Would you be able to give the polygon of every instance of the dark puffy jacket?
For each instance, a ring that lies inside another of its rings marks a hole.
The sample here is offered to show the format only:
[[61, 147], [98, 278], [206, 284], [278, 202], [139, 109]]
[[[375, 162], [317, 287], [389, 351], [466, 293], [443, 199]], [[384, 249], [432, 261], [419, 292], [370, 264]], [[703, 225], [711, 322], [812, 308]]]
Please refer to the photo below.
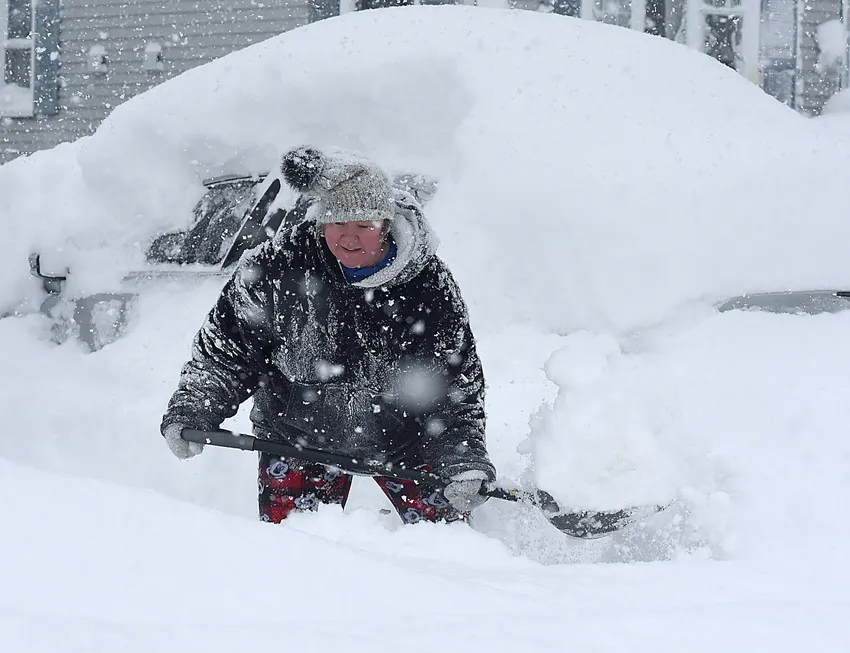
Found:
[[257, 437], [373, 460], [410, 464], [425, 463], [446, 477], [474, 468], [495, 476], [485, 448], [484, 378], [464, 302], [449, 270], [435, 254], [435, 241], [416, 203], [400, 194], [391, 231], [399, 248], [394, 264], [359, 283], [348, 282], [313, 222], [305, 222], [287, 234], [246, 254], [194, 340], [192, 358], [183, 368], [178, 388], [169, 403], [161, 428], [174, 423], [203, 430], [214, 430], [250, 396], [255, 396], [251, 417]]

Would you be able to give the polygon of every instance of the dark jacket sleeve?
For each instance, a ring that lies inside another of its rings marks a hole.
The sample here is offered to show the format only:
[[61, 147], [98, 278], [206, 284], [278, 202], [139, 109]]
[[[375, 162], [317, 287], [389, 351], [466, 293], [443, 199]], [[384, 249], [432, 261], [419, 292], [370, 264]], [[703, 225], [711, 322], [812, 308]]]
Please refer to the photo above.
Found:
[[263, 248], [245, 257], [224, 288], [194, 339], [191, 359], [183, 366], [177, 389], [171, 398], [161, 424], [161, 432], [174, 423], [201, 430], [216, 430], [223, 421], [236, 413], [240, 404], [250, 396], [261, 382], [267, 368], [268, 346], [271, 327], [270, 292], [266, 277], [265, 253], [267, 248]]
[[482, 470], [491, 480], [495, 478], [495, 470], [488, 456], [485, 439], [485, 381], [466, 307], [456, 283], [448, 270], [441, 264], [438, 268], [429, 302], [423, 307], [422, 336], [416, 344], [414, 358], [407, 360], [405, 376], [419, 376], [427, 369], [427, 380], [424, 384], [417, 380], [412, 384], [418, 388], [426, 388], [425, 395], [433, 394], [435, 401], [427, 410], [421, 411], [417, 418], [421, 425], [421, 448], [425, 462], [430, 465], [435, 473], [448, 477], [470, 470]]

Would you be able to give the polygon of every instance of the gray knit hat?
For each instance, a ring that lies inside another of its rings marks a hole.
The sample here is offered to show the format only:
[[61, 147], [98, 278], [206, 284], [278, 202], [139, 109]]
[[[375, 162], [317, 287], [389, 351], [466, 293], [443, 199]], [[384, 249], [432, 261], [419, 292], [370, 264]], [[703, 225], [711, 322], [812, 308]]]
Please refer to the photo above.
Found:
[[387, 174], [371, 161], [355, 153], [343, 152], [324, 153], [309, 146], [303, 146], [290, 151], [283, 157], [281, 168], [284, 179], [289, 185], [315, 200], [308, 210], [306, 218], [321, 224], [370, 220], [391, 220], [395, 213], [393, 190]]

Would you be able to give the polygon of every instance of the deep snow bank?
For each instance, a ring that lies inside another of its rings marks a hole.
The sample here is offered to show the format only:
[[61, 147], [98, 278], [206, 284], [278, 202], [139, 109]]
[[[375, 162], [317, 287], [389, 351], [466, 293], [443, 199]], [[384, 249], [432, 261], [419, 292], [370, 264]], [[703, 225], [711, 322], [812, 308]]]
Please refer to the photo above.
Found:
[[813, 120], [824, 130], [824, 138], [831, 140], [845, 149], [850, 148], [850, 93], [846, 90], [838, 93], [829, 100], [824, 108], [823, 114]]
[[[612, 509], [637, 503], [673, 500], [673, 508], [622, 536], [582, 545], [562, 537], [533, 510], [491, 500], [476, 515], [476, 529], [502, 541], [512, 552], [548, 563], [669, 559], [687, 553], [724, 558], [840, 561], [850, 530], [841, 503], [850, 492], [845, 467], [850, 455], [843, 408], [850, 389], [850, 354], [842, 344], [850, 324], [850, 312], [819, 317], [737, 313], [705, 314], [623, 339], [581, 331], [563, 337], [519, 328], [479, 329], [479, 347], [487, 377], [488, 447], [500, 474], [507, 482], [535, 482], [570, 507]], [[128, 336], [92, 355], [74, 340], [59, 347], [43, 342], [44, 321], [38, 316], [0, 321], [0, 371], [4, 385], [4, 437], [0, 439], [0, 458], [61, 474], [89, 477], [146, 488], [245, 518], [256, 515], [256, 458], [246, 453], [212, 448], [187, 463], [173, 459], [158, 432], [159, 420], [190, 350], [190, 339], [217, 295], [218, 283], [210, 282], [200, 288], [164, 287], [141, 296]], [[388, 504], [368, 480], [357, 479], [352, 504], [375, 512]], [[248, 403], [227, 428], [249, 431]]]
[[546, 328], [629, 328], [658, 319], [683, 301], [753, 290], [847, 283], [844, 250], [850, 225], [833, 211], [850, 155], [819, 139], [820, 131], [714, 60], [667, 41], [600, 24], [528, 12], [452, 7], [412, 7], [351, 14], [300, 28], [184, 74], [118, 107], [92, 138], [1, 167], [2, 222], [14, 235], [2, 243], [0, 300], [26, 293], [22, 280], [30, 247], [58, 247], [73, 266], [78, 291], [110, 284], [122, 270], [139, 264], [145, 233], [186, 221], [203, 177], [222, 172], [272, 170], [281, 151], [301, 142], [359, 148], [392, 169], [418, 170], [440, 176], [443, 187], [429, 211], [478, 320], [530, 320]]
[[846, 577], [825, 566], [787, 565], [778, 573], [770, 566], [692, 562], [673, 565], [588, 565], [558, 568], [541, 566], [509, 555], [500, 544], [460, 525], [440, 526], [425, 524], [388, 530], [372, 513], [361, 511], [344, 517], [336, 507], [315, 515], [296, 516], [284, 527], [275, 527], [176, 502], [153, 493], [39, 472], [0, 460], [0, 497], [20, 496], [24, 487], [27, 500], [0, 502], [0, 559], [5, 561], [0, 589], [0, 649], [20, 653], [84, 653], [172, 651], [299, 650], [336, 645], [354, 653], [402, 649], [413, 653], [486, 651], [494, 653], [571, 648], [608, 652], [696, 653], [817, 650], [822, 653], [844, 653], [848, 639]]
[[832, 315], [798, 316], [734, 311], [621, 340], [580, 332], [568, 336], [546, 364], [546, 375], [559, 386], [557, 398], [534, 416], [528, 448], [534, 461], [533, 478], [567, 505], [610, 509], [634, 504], [674, 502], [670, 511], [651, 520], [650, 537], [668, 537], [675, 531], [679, 547], [707, 547], [714, 555], [766, 559], [793, 557], [841, 561], [844, 542], [850, 540], [850, 521], [842, 516], [850, 488], [847, 467], [850, 449], [844, 413], [850, 390], [850, 349], [843, 345], [850, 322], [850, 311]]
[[850, 113], [850, 94], [846, 89], [834, 95], [825, 105], [823, 115], [827, 116]]
[[[609, 331], [655, 320], [682, 301], [726, 291], [812, 285], [844, 278], [847, 221], [837, 220], [842, 156], [818, 140], [824, 132], [773, 102], [723, 66], [661, 40], [578, 21], [516, 13], [425, 7], [344, 17], [294, 32], [184, 75], [121, 107], [93, 138], [1, 167], [3, 219], [11, 219], [14, 238], [2, 241], [3, 288], [17, 284], [32, 242], [61, 244], [65, 254], [98, 253], [95, 269], [119, 273], [140, 250], [143, 230], [184, 219], [207, 173], [272, 166], [279, 150], [302, 140], [360, 147], [392, 167], [422, 169], [444, 180], [431, 211], [448, 257], [470, 303], [488, 377], [489, 445], [501, 473], [518, 480], [523, 465], [514, 448], [527, 433], [527, 414], [552, 397], [554, 411], [541, 410], [530, 442], [539, 483], [570, 502], [612, 506], [673, 496], [680, 506], [637, 535], [643, 542], [607, 541], [608, 551], [538, 548], [537, 532], [490, 502], [480, 525], [521, 553], [549, 561], [671, 557], [683, 550], [733, 556], [741, 549], [756, 558], [791, 531], [796, 535], [776, 551], [784, 560], [821, 555], [848, 538], [838, 498], [847, 494], [843, 426], [846, 315], [805, 318], [728, 315], [677, 330], [644, 329], [616, 339]], [[158, 435], [158, 422], [194, 333], [214, 299], [218, 285], [152, 290], [141, 297], [126, 338], [89, 357], [72, 342], [56, 349], [37, 338], [44, 326], [38, 317], [0, 321], [0, 345], [7, 437], [0, 441], [0, 456], [60, 473], [85, 475], [146, 487], [243, 516], [254, 513], [253, 460], [247, 455], [213, 450], [187, 465], [172, 459]], [[558, 346], [567, 345], [545, 369], [561, 393], [556, 399], [539, 368]], [[817, 528], [797, 531], [800, 515]], [[652, 67], [630, 67], [637, 54]], [[44, 187], [57, 190], [52, 206]]]

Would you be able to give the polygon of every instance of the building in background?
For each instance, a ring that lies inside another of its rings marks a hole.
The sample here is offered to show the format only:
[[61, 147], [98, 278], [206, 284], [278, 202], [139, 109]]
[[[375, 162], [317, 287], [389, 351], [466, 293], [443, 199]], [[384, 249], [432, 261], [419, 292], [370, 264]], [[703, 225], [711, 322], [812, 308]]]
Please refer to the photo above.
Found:
[[850, 8], [849, 0], [543, 0], [542, 10], [618, 25], [672, 39], [705, 53], [739, 72], [779, 100], [807, 115], [818, 115], [829, 97], [848, 85], [848, 15]]
[[302, 0], [71, 0], [0, 0], [0, 56], [4, 72], [0, 89], [0, 162], [91, 134], [115, 106], [157, 84], [201, 64], [325, 16], [321, 7]]
[[[0, 0], [0, 59], [3, 63], [3, 76], [0, 80], [0, 163], [91, 134], [115, 106], [149, 88], [184, 71], [293, 28], [347, 11], [410, 4], [445, 4], [449, 0]], [[551, 12], [609, 23], [678, 41], [700, 50], [738, 71], [782, 101], [806, 114], [818, 114], [830, 96], [847, 84], [847, 20], [849, 0], [587, 0], [455, 0], [464, 3]]]

